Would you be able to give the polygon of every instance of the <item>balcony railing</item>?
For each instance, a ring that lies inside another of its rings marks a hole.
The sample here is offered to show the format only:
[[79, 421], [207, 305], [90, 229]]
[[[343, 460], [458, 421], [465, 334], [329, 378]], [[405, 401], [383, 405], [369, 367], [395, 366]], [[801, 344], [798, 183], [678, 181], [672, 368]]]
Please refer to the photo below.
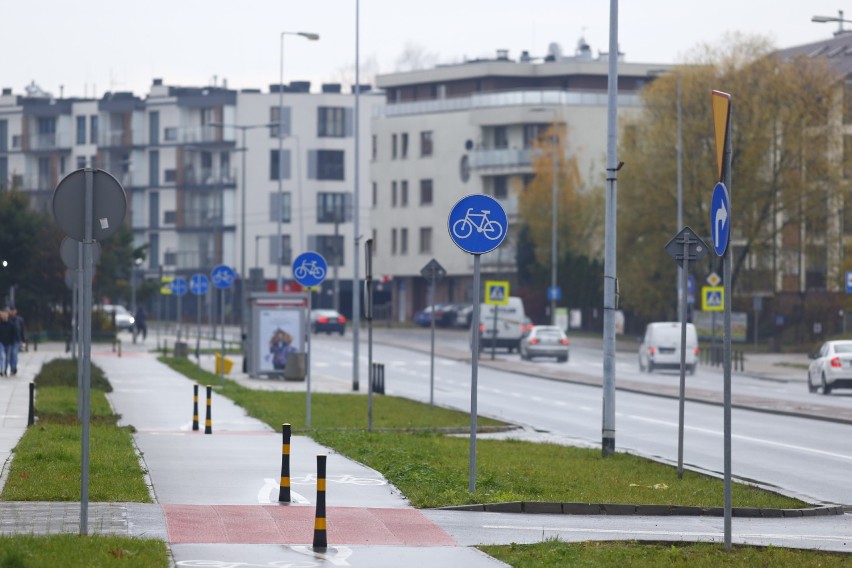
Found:
[[191, 186], [218, 187], [236, 184], [235, 170], [223, 170], [216, 168], [200, 168], [188, 167], [183, 170], [182, 186]]
[[[474, 94], [468, 97], [461, 97], [389, 104], [374, 107], [373, 115], [377, 117], [386, 117], [444, 112], [461, 111], [508, 106], [528, 106], [549, 105], [572, 106], [597, 106], [606, 107], [608, 94], [604, 92], [593, 92], [561, 91], [549, 90], [551, 91], [517, 91]], [[618, 94], [618, 107], [639, 106], [641, 101], [638, 94]]]
[[532, 157], [529, 150], [523, 149], [481, 149], [470, 152], [470, 165], [472, 169], [476, 170], [498, 168], [531, 168], [532, 164]]
[[70, 146], [68, 137], [60, 134], [61, 133], [43, 133], [32, 135], [29, 140], [29, 149], [35, 151], [53, 150], [61, 148], [69, 148]]
[[204, 228], [221, 227], [223, 224], [223, 215], [221, 210], [184, 210], [178, 213], [177, 220], [177, 226], [180, 228]]
[[106, 132], [100, 133], [98, 142], [100, 146], [109, 147], [138, 146], [145, 145], [145, 140], [143, 134], [134, 130], [129, 130], [119, 129]]

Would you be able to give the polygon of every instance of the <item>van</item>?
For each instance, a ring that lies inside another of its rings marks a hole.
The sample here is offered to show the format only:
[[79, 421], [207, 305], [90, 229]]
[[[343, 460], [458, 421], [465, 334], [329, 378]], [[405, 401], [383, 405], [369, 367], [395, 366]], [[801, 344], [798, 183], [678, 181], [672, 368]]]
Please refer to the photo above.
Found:
[[509, 297], [506, 305], [481, 304], [479, 328], [480, 338], [480, 350], [485, 350], [493, 346], [506, 349], [510, 352], [519, 348], [520, 339], [530, 325], [530, 321], [526, 315], [522, 299], [518, 297]]
[[[680, 369], [681, 359], [681, 322], [656, 322], [648, 324], [639, 351], [638, 358], [639, 370], [650, 373], [657, 369]], [[693, 323], [686, 323], [686, 346], [685, 361], [686, 371], [690, 374], [694, 374], [696, 368], [698, 352], [699, 352], [696, 328]]]

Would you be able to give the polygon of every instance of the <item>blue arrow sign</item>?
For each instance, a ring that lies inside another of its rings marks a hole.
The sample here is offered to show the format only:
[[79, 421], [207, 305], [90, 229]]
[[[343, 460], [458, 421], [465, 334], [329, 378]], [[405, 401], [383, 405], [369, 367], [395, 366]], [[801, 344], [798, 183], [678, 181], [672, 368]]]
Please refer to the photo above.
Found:
[[189, 284], [191, 292], [196, 295], [205, 295], [209, 287], [209, 281], [206, 275], [198, 273], [192, 276]]
[[482, 254], [492, 251], [501, 244], [506, 235], [508, 227], [508, 222], [506, 214], [501, 205], [492, 197], [482, 194], [474, 194], [465, 197], [458, 201], [449, 214], [448, 223], [448, 229], [452, 240], [462, 250], [471, 254]]
[[561, 301], [562, 295], [561, 287], [557, 286], [558, 287], [548, 287], [547, 294], [548, 300]]
[[292, 266], [294, 279], [303, 286], [308, 287], [318, 286], [324, 279], [327, 273], [327, 264], [324, 258], [320, 254], [310, 251], [301, 254], [295, 259]]
[[234, 270], [230, 267], [226, 265], [217, 265], [211, 272], [211, 279], [214, 286], [219, 289], [225, 289], [230, 287], [233, 285], [236, 275]]
[[710, 219], [711, 225], [712, 244], [717, 256], [723, 256], [727, 248], [730, 236], [731, 214], [730, 202], [728, 192], [724, 184], [719, 181], [714, 188], [711, 201]]
[[187, 293], [188, 289], [187, 282], [185, 278], [181, 277], [175, 277], [171, 284], [171, 289], [174, 294], [178, 296], [183, 296]]

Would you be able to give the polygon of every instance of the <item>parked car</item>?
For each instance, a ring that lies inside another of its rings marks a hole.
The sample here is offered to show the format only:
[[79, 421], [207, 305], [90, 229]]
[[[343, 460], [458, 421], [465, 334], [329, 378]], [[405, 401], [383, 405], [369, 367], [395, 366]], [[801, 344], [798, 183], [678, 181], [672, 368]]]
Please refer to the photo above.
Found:
[[456, 304], [456, 308], [454, 311], [455, 319], [452, 325], [456, 327], [468, 329], [471, 325], [473, 312], [473, 304]]
[[509, 297], [506, 305], [502, 306], [481, 303], [480, 310], [480, 320], [479, 324], [480, 340], [479, 344], [481, 352], [493, 346], [499, 348], [505, 348], [510, 352], [519, 347], [519, 342], [524, 333], [531, 325], [531, 321], [526, 315], [522, 299], [518, 297]]
[[[681, 359], [681, 322], [656, 322], [648, 324], [638, 354], [638, 360], [639, 370], [651, 373], [656, 369], [680, 369]], [[690, 375], [695, 372], [699, 350], [696, 329], [693, 323], [686, 323], [686, 338], [685, 361], [686, 370]]]
[[114, 321], [117, 330], [127, 330], [131, 329], [135, 322], [135, 318], [123, 305], [107, 304], [106, 305], [96, 306], [95, 311], [103, 312], [109, 320]]
[[346, 325], [346, 318], [338, 312], [334, 310], [322, 309], [311, 310], [311, 329], [313, 334], [324, 332], [328, 334], [337, 333], [344, 336]]
[[810, 354], [811, 361], [808, 371], [808, 392], [816, 392], [821, 386], [823, 395], [829, 395], [834, 388], [852, 388], [852, 341], [835, 340], [825, 342], [817, 352]]
[[[449, 326], [455, 318], [455, 313], [452, 309], [450, 304], [435, 304], [434, 308], [435, 320], [436, 326], [445, 327]], [[432, 306], [430, 305], [415, 314], [414, 322], [419, 325], [425, 327], [431, 326], [432, 316]]]
[[554, 357], [560, 362], [566, 362], [569, 358], [569, 340], [558, 326], [540, 325], [529, 328], [519, 341], [519, 351], [522, 360], [531, 360], [535, 357]]

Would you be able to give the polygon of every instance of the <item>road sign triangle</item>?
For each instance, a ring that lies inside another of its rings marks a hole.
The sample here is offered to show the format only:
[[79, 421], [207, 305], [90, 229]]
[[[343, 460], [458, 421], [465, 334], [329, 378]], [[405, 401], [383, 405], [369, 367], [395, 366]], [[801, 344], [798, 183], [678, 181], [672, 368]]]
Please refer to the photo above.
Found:
[[505, 290], [503, 286], [499, 285], [495, 285], [490, 287], [489, 293], [489, 297], [491, 301], [498, 302], [502, 302], [505, 298]]

